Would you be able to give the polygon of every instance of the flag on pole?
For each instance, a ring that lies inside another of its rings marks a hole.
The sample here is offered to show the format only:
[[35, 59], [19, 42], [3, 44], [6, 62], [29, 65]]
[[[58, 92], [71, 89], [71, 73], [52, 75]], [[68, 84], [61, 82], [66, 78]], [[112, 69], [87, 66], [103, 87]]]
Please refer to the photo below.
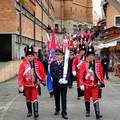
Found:
[[74, 48], [74, 42], [71, 36], [69, 36], [68, 47], [68, 48], [73, 50]]
[[50, 65], [48, 65], [47, 80], [46, 81], [47, 88], [49, 92], [49, 93], [53, 91], [53, 82], [50, 71]]
[[53, 91], [53, 82], [50, 71], [50, 65], [52, 61], [56, 59], [55, 50], [56, 50], [58, 46], [57, 42], [55, 38], [55, 34], [53, 29], [51, 36], [51, 40], [49, 40], [50, 42], [50, 46], [48, 56], [48, 69], [47, 78], [46, 83], [47, 81], [46, 85], [47, 84], [48, 91], [51, 92]]
[[49, 52], [50, 48], [50, 38], [48, 33], [46, 33], [46, 48]]
[[55, 35], [54, 31], [53, 30], [51, 37], [51, 49], [52, 49], [56, 50], [56, 46]]
[[67, 36], [65, 34], [62, 39], [62, 46], [63, 52], [65, 52], [67, 47], [68, 47], [67, 43], [68, 44]]
[[56, 59], [56, 57], [54, 49], [50, 49], [48, 55], [48, 67], [47, 78], [46, 83], [48, 91], [51, 92], [53, 91], [53, 81], [51, 76], [50, 67], [51, 62]]

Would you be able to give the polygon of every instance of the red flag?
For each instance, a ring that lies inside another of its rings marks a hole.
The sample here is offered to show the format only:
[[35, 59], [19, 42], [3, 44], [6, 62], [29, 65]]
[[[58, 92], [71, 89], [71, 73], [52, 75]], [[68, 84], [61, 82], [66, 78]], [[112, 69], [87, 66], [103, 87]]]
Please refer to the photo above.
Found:
[[71, 35], [68, 42], [68, 45], [69, 49], [74, 49], [74, 42], [72, 38], [71, 39]]
[[56, 49], [55, 35], [54, 32], [52, 32], [51, 41], [51, 49], [57, 50]]
[[56, 40], [56, 49], [59, 49], [58, 42]]
[[64, 53], [67, 47], [67, 39], [66, 35], [64, 35], [62, 41], [62, 47]]
[[50, 39], [48, 34], [46, 34], [46, 49], [49, 50], [50, 50]]
[[47, 51], [48, 50], [50, 50], [50, 43], [47, 39], [46, 44]]

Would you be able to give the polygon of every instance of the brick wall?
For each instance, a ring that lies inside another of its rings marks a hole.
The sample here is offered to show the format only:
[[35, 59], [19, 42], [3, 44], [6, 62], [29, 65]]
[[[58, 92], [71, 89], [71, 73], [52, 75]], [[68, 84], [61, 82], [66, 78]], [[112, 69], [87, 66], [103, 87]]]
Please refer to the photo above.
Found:
[[[62, 18], [65, 20], [70, 20], [70, 19], [81, 22], [91, 22], [92, 20], [92, 0], [84, 0], [84, 3], [83, 0], [66, 0], [68, 1], [64, 1], [62, 6], [63, 16]], [[60, 0], [56, 0], [55, 5], [55, 16], [57, 19], [61, 19], [61, 7]]]
[[37, 24], [36, 26], [36, 39], [40, 41], [41, 41], [41, 35], [42, 37], [41, 33], [41, 29], [42, 30]]
[[26, 17], [24, 16], [22, 16], [22, 35], [30, 38], [33, 39], [34, 38], [33, 34], [34, 35], [33, 31], [34, 29], [34, 25], [32, 21]]
[[0, 32], [16, 32], [16, 11], [14, 5], [14, 1], [10, 0], [1, 0], [0, 3]]
[[114, 26], [114, 18], [116, 15], [120, 15], [120, 13], [110, 4], [108, 4], [107, 9], [107, 17], [106, 18], [107, 28], [109, 28], [113, 26]]
[[48, 25], [48, 17], [46, 13], [44, 11], [43, 16], [43, 22], [47, 27]]
[[36, 7], [35, 11], [36, 15], [35, 15], [40, 21], [42, 18], [42, 8], [37, 4], [39, 3], [36, 3]]

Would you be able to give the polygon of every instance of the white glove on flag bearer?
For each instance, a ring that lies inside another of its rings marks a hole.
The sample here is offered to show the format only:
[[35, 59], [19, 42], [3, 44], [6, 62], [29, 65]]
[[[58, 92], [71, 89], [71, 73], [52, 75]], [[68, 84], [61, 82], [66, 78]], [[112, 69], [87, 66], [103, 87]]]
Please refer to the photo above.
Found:
[[69, 82], [67, 80], [63, 78], [62, 80], [62, 84], [67, 84]]
[[63, 78], [62, 77], [59, 81], [60, 84], [67, 84], [69, 82]]
[[59, 81], [60, 84], [62, 84], [62, 79], [63, 79], [62, 77]]

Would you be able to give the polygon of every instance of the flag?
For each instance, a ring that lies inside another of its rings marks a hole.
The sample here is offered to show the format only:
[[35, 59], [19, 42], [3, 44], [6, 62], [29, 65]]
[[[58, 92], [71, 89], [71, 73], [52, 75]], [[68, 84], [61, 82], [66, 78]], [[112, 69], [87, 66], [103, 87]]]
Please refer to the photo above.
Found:
[[56, 49], [58, 49], [59, 48], [58, 43], [56, 40]]
[[48, 32], [46, 35], [46, 48], [49, 52], [50, 48], [50, 38]]
[[71, 36], [69, 38], [68, 44], [68, 48], [73, 50], [74, 48], [74, 42]]
[[47, 39], [46, 44], [46, 48], [49, 52], [50, 48], [50, 43]]
[[57, 50], [56, 49], [56, 45], [55, 38], [55, 34], [53, 30], [51, 37], [51, 49]]
[[50, 71], [50, 65], [52, 61], [56, 59], [55, 53], [54, 49], [50, 49], [48, 55], [48, 67], [47, 78], [46, 83], [48, 91], [51, 92], [53, 91], [53, 82]]
[[48, 91], [49, 91], [49, 93], [53, 91], [53, 82], [50, 71], [50, 65], [48, 65], [47, 80], [46, 83]]
[[62, 46], [63, 52], [65, 52], [68, 45], [67, 46], [68, 42], [67, 37], [65, 34], [62, 39]]

